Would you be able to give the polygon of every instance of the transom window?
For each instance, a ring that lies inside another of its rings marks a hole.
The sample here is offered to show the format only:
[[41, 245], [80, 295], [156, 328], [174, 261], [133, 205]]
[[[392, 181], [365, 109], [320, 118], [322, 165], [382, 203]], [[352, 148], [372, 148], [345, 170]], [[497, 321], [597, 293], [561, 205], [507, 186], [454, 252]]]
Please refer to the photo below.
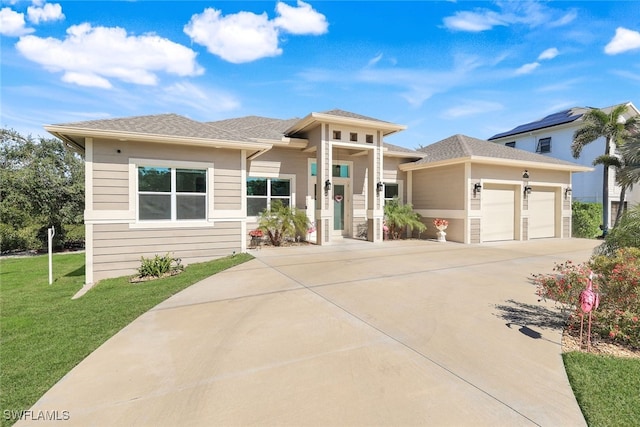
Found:
[[539, 139], [536, 150], [536, 152], [541, 153], [549, 153], [551, 150], [551, 139], [552, 138], [548, 137], [547, 138], [543, 138]]
[[[336, 177], [349, 178], [349, 165], [343, 164], [337, 165], [332, 165], [332, 177]], [[317, 163], [311, 163], [311, 176], [317, 176]]]
[[138, 166], [138, 220], [145, 221], [158, 221], [205, 220], [207, 216], [207, 169], [189, 169], [149, 166]]
[[353, 142], [357, 142], [358, 140], [358, 134], [354, 132], [351, 132], [350, 135], [350, 141]]
[[336, 140], [340, 140], [341, 138], [341, 131], [335, 130], [333, 132], [333, 139]]
[[269, 207], [274, 200], [281, 200], [284, 206], [291, 206], [291, 181], [288, 179], [264, 178], [247, 178], [247, 216], [256, 216]]

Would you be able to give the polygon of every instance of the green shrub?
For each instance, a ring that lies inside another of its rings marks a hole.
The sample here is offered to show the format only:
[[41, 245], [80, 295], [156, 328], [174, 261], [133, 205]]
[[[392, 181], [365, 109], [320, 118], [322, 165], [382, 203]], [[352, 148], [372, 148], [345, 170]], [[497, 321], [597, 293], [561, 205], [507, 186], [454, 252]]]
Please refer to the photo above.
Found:
[[138, 277], [161, 277], [168, 274], [176, 273], [183, 270], [185, 268], [181, 264], [181, 259], [171, 257], [168, 253], [164, 256], [160, 256], [156, 254], [154, 258], [149, 258], [141, 257], [141, 265], [138, 269]]
[[393, 239], [397, 239], [402, 236], [406, 227], [410, 230], [415, 229], [421, 232], [426, 229], [426, 225], [420, 221], [421, 216], [413, 211], [413, 208], [411, 204], [401, 204], [396, 196], [394, 199], [387, 201], [384, 207], [385, 223], [389, 230], [389, 236]]
[[40, 227], [37, 225], [31, 225], [17, 229], [8, 224], [0, 223], [0, 245], [2, 253], [14, 251], [27, 250], [38, 250], [43, 249], [42, 241], [39, 238]]
[[574, 201], [572, 204], [572, 236], [579, 238], [594, 238], [602, 234], [600, 229], [602, 214], [602, 205], [599, 203], [583, 203], [585, 202]]
[[63, 226], [65, 231], [64, 240], [64, 247], [71, 248], [84, 247], [85, 241], [85, 228], [84, 224], [67, 224]]
[[304, 211], [296, 208], [284, 205], [281, 200], [276, 199], [272, 202], [271, 206], [260, 213], [258, 228], [267, 234], [270, 241], [273, 246], [280, 246], [286, 238], [305, 238], [309, 225], [309, 219]]
[[610, 230], [607, 235], [603, 244], [597, 248], [596, 253], [604, 255], [613, 255], [618, 249], [630, 247], [640, 248], [640, 205], [637, 205], [625, 212], [622, 216], [618, 225]]

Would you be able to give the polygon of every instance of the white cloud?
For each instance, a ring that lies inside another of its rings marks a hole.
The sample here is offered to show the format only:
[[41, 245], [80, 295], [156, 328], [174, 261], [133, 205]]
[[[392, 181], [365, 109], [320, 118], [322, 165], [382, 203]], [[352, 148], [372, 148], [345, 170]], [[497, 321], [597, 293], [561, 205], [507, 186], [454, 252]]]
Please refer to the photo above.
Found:
[[307, 34], [318, 35], [326, 33], [328, 28], [328, 23], [324, 15], [316, 11], [308, 4], [302, 1], [298, 0], [297, 7], [293, 7], [281, 2], [277, 2], [276, 10], [279, 15], [274, 21], [276, 27], [280, 28], [289, 33], [299, 35]]
[[[60, 4], [44, 4], [44, 7], [33, 6], [29, 6], [27, 10], [27, 14], [29, 21], [37, 25], [42, 22], [61, 20], [65, 17], [62, 12], [62, 8]], [[35, 1], [34, 4], [38, 4]]]
[[613, 55], [625, 52], [631, 50], [640, 49], [640, 32], [627, 29], [622, 27], [617, 27], [615, 37], [605, 46], [604, 50], [606, 54]]
[[472, 11], [458, 11], [454, 15], [443, 18], [444, 26], [448, 29], [456, 31], [477, 32], [489, 30], [496, 26], [506, 26], [516, 24], [522, 24], [531, 27], [545, 25], [553, 27], [563, 26], [573, 21], [578, 16], [574, 9], [566, 13], [556, 9], [550, 8], [544, 4], [533, 1], [505, 1], [496, 3], [500, 10], [496, 11], [485, 8], [477, 8]]
[[278, 46], [278, 31], [265, 13], [258, 15], [248, 12], [241, 12], [223, 17], [218, 9], [206, 8], [202, 14], [193, 15], [190, 22], [184, 27], [184, 31], [193, 41], [206, 47], [209, 52], [220, 57], [225, 60], [234, 63], [242, 63], [249, 62], [266, 57], [279, 56], [283, 52]]
[[457, 31], [478, 32], [488, 30], [498, 25], [508, 25], [500, 18], [499, 14], [488, 10], [481, 10], [483, 11], [472, 12], [464, 11], [460, 12], [456, 12], [454, 16], [446, 17], [443, 19], [446, 28]]
[[549, 60], [555, 58], [559, 53], [558, 49], [554, 47], [555, 48], [549, 48], [544, 51], [538, 56], [538, 60]]
[[80, 85], [105, 88], [111, 87], [110, 79], [117, 79], [125, 82], [143, 85], [155, 85], [158, 81], [157, 72], [161, 71], [180, 76], [193, 76], [202, 74], [204, 70], [196, 63], [196, 53], [190, 49], [154, 34], [147, 34], [139, 36], [128, 35], [124, 29], [115, 27], [92, 27], [89, 23], [68, 27], [66, 38], [62, 40], [50, 37], [44, 38], [31, 35], [21, 37], [16, 46], [17, 50], [28, 59], [41, 65], [51, 72], [63, 72], [63, 81]]
[[5, 36], [18, 37], [28, 34], [34, 31], [32, 28], [27, 28], [25, 23], [24, 14], [16, 12], [8, 7], [6, 7], [0, 10], [0, 34]]
[[384, 54], [380, 53], [368, 61], [367, 66], [373, 66], [377, 64], [383, 57], [383, 55]]
[[536, 62], [531, 63], [525, 64], [516, 70], [515, 73], [517, 75], [521, 75], [530, 73], [540, 66], [540, 63]]
[[457, 105], [444, 111], [441, 117], [448, 119], [454, 119], [456, 118], [474, 116], [480, 114], [502, 110], [505, 107], [501, 104], [496, 102], [482, 101], [467, 101], [467, 102]]
[[328, 25], [325, 16], [319, 13], [306, 3], [298, 0], [297, 7], [293, 7], [280, 2], [275, 7], [280, 16], [271, 21], [265, 12], [259, 15], [244, 11], [224, 16], [219, 9], [207, 8], [202, 13], [193, 15], [189, 23], [185, 25], [183, 30], [193, 41], [206, 47], [209, 52], [233, 63], [245, 63], [268, 57], [274, 57], [282, 54], [282, 50], [279, 46], [279, 39], [280, 31], [298, 35], [303, 34], [311, 34], [316, 35], [326, 33]]
[[216, 89], [203, 88], [187, 82], [179, 82], [162, 89], [162, 94], [158, 95], [158, 99], [168, 105], [183, 105], [199, 112], [209, 118], [213, 112], [225, 112], [234, 110], [239, 108], [241, 104], [235, 96], [224, 91]]

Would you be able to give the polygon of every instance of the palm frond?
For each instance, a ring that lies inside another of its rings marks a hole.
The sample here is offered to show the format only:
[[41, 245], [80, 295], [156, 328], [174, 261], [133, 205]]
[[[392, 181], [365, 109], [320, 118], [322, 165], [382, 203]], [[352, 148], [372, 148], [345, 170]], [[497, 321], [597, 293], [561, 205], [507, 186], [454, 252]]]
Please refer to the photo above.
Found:
[[594, 159], [593, 164], [594, 166], [599, 165], [604, 165], [610, 167], [621, 168], [623, 164], [620, 158], [610, 155], [600, 155]]

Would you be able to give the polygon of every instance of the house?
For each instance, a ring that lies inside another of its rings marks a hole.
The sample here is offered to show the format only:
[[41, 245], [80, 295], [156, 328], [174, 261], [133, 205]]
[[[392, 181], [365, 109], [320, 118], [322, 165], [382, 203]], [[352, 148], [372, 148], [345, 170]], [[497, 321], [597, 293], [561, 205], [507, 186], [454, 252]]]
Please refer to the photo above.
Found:
[[[276, 199], [287, 205], [305, 209], [314, 226], [307, 238], [318, 245], [332, 244], [344, 238], [364, 237], [371, 242], [383, 241], [384, 201], [397, 196], [402, 203], [411, 202], [429, 226], [433, 217], [449, 218], [448, 240], [475, 244], [487, 241], [570, 236], [570, 204], [567, 189], [571, 184], [571, 175], [589, 168], [459, 135], [416, 151], [385, 143], [384, 137], [405, 130], [404, 126], [338, 109], [286, 120], [252, 116], [204, 123], [173, 114], [98, 120], [44, 126], [46, 130], [85, 155], [86, 283], [135, 273], [141, 258], [169, 252], [186, 264], [208, 260], [247, 250], [248, 232], [256, 226], [259, 212]], [[435, 230], [430, 230], [421, 237], [435, 237]]]
[[[555, 113], [538, 120], [520, 125], [508, 131], [494, 135], [487, 140], [495, 143], [528, 151], [550, 157], [578, 163], [585, 166], [592, 166], [594, 160], [605, 153], [605, 138], [600, 138], [590, 144], [586, 145], [578, 159], [573, 158], [571, 148], [574, 133], [583, 125], [583, 115], [593, 108], [587, 107], [577, 107]], [[602, 203], [603, 166], [598, 164], [592, 172], [575, 175], [572, 185], [572, 192], [574, 200], [585, 202], [593, 202]], [[615, 169], [609, 168], [609, 218], [612, 226], [620, 203], [620, 188], [615, 181]], [[640, 203], [640, 191], [627, 191], [626, 200], [630, 203]], [[627, 105], [627, 112], [624, 119], [640, 115], [640, 111], [629, 101]], [[605, 112], [610, 112], [616, 105], [600, 109]], [[611, 146], [612, 152], [615, 147]]]

